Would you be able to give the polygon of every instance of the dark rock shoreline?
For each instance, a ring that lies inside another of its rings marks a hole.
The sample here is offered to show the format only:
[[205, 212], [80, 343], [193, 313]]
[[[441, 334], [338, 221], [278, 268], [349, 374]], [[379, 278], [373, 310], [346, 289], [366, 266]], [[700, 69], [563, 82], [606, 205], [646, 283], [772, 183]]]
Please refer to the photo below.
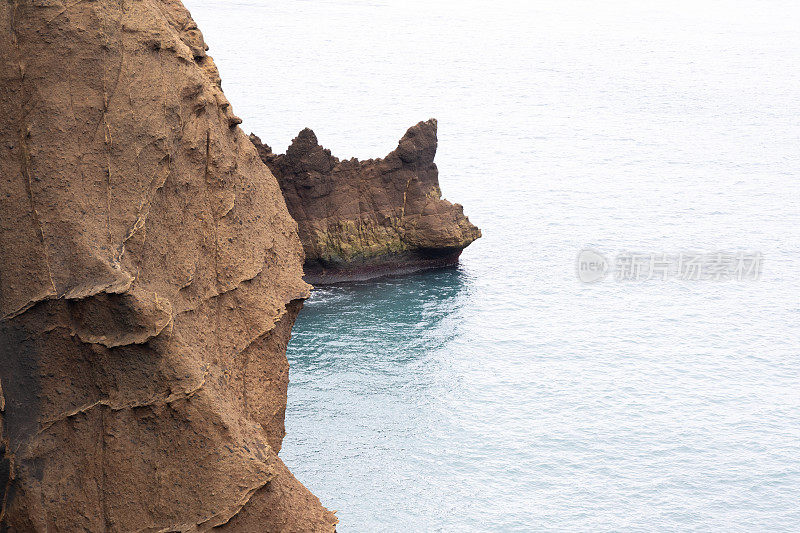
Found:
[[442, 199], [438, 179], [438, 170], [434, 160], [437, 148], [437, 121], [432, 119], [411, 127], [399, 142], [398, 147], [384, 158], [361, 161], [356, 159], [340, 160], [320, 145], [312, 129], [303, 129], [284, 154], [276, 154], [254, 134], [249, 135], [263, 160], [277, 178], [290, 213], [297, 222], [305, 254], [305, 280], [316, 285], [366, 279], [389, 274], [398, 274], [456, 264], [464, 248], [481, 236], [480, 230], [464, 216], [462, 206]]

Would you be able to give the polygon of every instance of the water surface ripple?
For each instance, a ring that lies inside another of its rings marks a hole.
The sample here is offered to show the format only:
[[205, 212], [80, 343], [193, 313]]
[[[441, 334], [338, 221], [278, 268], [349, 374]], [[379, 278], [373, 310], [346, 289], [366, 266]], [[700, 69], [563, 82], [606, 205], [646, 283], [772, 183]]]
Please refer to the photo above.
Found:
[[[187, 0], [220, 68], [226, 93], [245, 127], [282, 152], [301, 127], [312, 126], [323, 144], [340, 157], [379, 157], [389, 152], [410, 125], [433, 116], [440, 119], [438, 164], [445, 196], [460, 203], [485, 235], [464, 253], [460, 268], [315, 291], [299, 319], [288, 351], [291, 364], [287, 434], [281, 455], [297, 477], [341, 517], [340, 531], [800, 531], [800, 267], [800, 34], [797, 2], [673, 1], [476, 2], [403, 0], [239, 1]], [[661, 282], [579, 284], [575, 278], [574, 257], [586, 245], [613, 255], [619, 251], [758, 250], [765, 255], [761, 282]]]

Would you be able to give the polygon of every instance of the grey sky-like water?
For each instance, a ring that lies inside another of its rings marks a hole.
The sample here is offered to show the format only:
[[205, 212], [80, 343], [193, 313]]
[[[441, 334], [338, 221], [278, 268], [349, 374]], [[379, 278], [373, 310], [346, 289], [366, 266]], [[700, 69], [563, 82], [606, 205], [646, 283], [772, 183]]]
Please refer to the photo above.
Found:
[[[300, 316], [289, 349], [291, 380], [283, 458], [298, 478], [340, 516], [339, 531], [798, 531], [800, 523], [800, 161], [800, 7], [791, 1], [610, 2], [233, 1], [187, 0], [221, 72], [225, 91], [244, 127], [281, 152], [302, 127], [312, 126], [321, 143], [340, 157], [379, 157], [390, 151], [409, 126], [433, 116], [439, 120], [439, 177], [445, 197], [460, 203], [485, 236], [464, 252], [460, 268], [317, 291]], [[585, 285], [576, 280], [575, 257], [586, 246], [612, 257], [622, 252], [759, 251], [764, 259], [761, 281], [604, 281]]]

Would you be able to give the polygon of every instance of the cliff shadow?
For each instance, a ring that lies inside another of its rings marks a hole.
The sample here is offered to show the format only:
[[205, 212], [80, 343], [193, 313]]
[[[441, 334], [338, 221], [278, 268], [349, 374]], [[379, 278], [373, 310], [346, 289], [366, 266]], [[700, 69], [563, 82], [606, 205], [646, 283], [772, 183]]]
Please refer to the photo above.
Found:
[[455, 335], [458, 314], [464, 303], [470, 286], [469, 276], [457, 266], [443, 269], [419, 272], [405, 276], [387, 277], [367, 282], [346, 283], [315, 289], [297, 320], [289, 346], [288, 355], [294, 372], [336, 370], [348, 371], [366, 366], [391, 371], [386, 364], [412, 361], [429, 352], [443, 347]]

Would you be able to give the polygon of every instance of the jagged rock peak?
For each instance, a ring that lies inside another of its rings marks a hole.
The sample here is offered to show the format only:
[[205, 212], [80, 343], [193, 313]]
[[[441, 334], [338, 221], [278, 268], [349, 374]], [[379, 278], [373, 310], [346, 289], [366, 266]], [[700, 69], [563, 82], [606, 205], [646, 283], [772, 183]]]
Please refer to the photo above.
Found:
[[463, 249], [480, 236], [480, 230], [469, 222], [461, 206], [442, 199], [434, 160], [437, 148], [437, 120], [431, 119], [412, 126], [400, 140], [397, 148], [382, 159], [360, 161], [356, 159], [340, 160], [320, 145], [313, 131], [307, 128], [300, 132], [289, 147], [285, 155], [275, 154], [252, 133], [251, 138], [263, 160], [277, 177], [290, 212], [297, 222], [306, 257], [305, 263], [306, 279], [316, 284], [455, 264]]
[[421, 122], [409, 128], [399, 142], [398, 148], [388, 156], [395, 155], [405, 162], [421, 165], [432, 165], [436, 154], [438, 144], [437, 135], [437, 128], [438, 124], [436, 120], [432, 118], [427, 121]]

